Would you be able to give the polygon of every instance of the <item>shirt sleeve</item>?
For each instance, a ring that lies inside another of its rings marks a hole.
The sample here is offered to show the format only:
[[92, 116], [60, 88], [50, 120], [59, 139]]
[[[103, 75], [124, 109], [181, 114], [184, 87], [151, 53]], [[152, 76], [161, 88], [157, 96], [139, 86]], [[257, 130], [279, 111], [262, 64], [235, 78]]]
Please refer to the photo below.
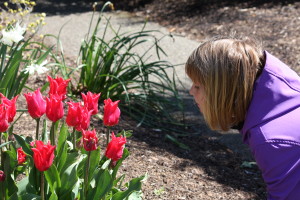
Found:
[[263, 144], [257, 145], [252, 151], [255, 159], [260, 169], [261, 169], [264, 180], [267, 186], [268, 196], [268, 200], [292, 200], [300, 198], [300, 146], [290, 141], [286, 141], [267, 141]]

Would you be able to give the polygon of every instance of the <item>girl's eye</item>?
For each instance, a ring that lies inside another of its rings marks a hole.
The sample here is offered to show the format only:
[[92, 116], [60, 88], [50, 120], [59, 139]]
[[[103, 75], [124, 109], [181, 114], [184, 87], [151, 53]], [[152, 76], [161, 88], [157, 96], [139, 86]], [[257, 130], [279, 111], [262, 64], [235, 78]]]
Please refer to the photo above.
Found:
[[195, 89], [199, 89], [200, 87], [201, 86], [194, 85]]

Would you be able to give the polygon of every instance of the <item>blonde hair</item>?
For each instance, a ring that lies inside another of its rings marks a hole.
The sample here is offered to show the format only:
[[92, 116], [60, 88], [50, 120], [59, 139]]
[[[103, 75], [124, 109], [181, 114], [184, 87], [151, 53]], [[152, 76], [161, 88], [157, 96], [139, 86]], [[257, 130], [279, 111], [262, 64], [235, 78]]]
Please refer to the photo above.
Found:
[[254, 83], [263, 66], [264, 58], [264, 54], [260, 45], [253, 40], [246, 38], [241, 39], [228, 37], [226, 38], [213, 38], [201, 44], [189, 57], [185, 66], [186, 72], [193, 82], [200, 84], [204, 87], [205, 97], [204, 109], [202, 111], [205, 119], [212, 130], [222, 130], [226, 131], [235, 125], [245, 120], [246, 113], [252, 97]]

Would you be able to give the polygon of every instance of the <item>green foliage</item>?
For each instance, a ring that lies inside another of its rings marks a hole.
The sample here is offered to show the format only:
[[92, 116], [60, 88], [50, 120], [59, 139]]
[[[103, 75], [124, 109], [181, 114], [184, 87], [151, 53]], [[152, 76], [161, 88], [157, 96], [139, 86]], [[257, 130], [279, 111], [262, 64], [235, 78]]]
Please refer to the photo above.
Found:
[[[11, 98], [17, 95], [21, 92], [25, 85], [27, 80], [28, 80], [29, 74], [22, 70], [23, 69], [32, 64], [33, 60], [37, 64], [41, 64], [47, 57], [51, 51], [52, 48], [46, 47], [43, 44], [31, 41], [32, 38], [29, 38], [25, 41], [21, 41], [16, 44], [15, 43], [11, 46], [8, 46], [0, 41], [0, 92], [10, 99]], [[24, 58], [24, 53], [30, 56], [28, 58]]]
[[[129, 155], [128, 149], [124, 149], [123, 157], [114, 164], [108, 159], [105, 156], [101, 157], [100, 152], [100, 148], [94, 151], [90, 152], [90, 158], [88, 174], [88, 184], [86, 198], [84, 192], [86, 165], [89, 153], [84, 150], [80, 151], [76, 151], [68, 145], [67, 137], [70, 133], [64, 123], [60, 128], [60, 134], [57, 142], [57, 146], [55, 154], [55, 160], [51, 166], [47, 171], [43, 172], [45, 177], [46, 183], [45, 194], [47, 199], [78, 199], [82, 200], [93, 199], [112, 199], [116, 200], [131, 199], [141, 199], [142, 194], [141, 189], [141, 185], [146, 176], [143, 176], [133, 179], [127, 183], [123, 184], [125, 174], [117, 179], [117, 172], [122, 163]], [[33, 156], [33, 152], [27, 140], [23, 137], [18, 135], [14, 135], [18, 144], [11, 145], [11, 150], [5, 151], [4, 170], [6, 174], [10, 174], [13, 176], [7, 176], [6, 180], [0, 184], [4, 184], [6, 199], [14, 200], [25, 199], [41, 199], [40, 192], [40, 183], [41, 173], [34, 167]], [[27, 164], [23, 166], [23, 171], [18, 171], [17, 155], [16, 146], [21, 146], [27, 155]], [[25, 172], [29, 170], [29, 175], [17, 182], [17, 176]], [[123, 131], [116, 135], [129, 135], [130, 131]], [[44, 130], [42, 134], [48, 134]], [[44, 129], [47, 129], [45, 122]]]
[[[70, 78], [77, 81], [78, 71], [80, 75], [78, 82], [73, 83], [72, 88], [73, 94], [78, 95], [82, 92], [90, 91], [94, 93], [101, 93], [101, 100], [108, 98], [115, 100], [121, 100], [120, 105], [123, 111], [140, 122], [138, 123], [153, 126], [162, 126], [166, 127], [166, 124], [177, 125], [181, 125], [170, 113], [175, 110], [183, 110], [182, 102], [178, 94], [175, 81], [175, 75], [170, 77], [166, 71], [174, 71], [174, 66], [167, 62], [160, 60], [160, 55], [165, 53], [158, 42], [168, 35], [163, 35], [159, 38], [153, 34], [159, 32], [155, 30], [146, 30], [146, 22], [140, 31], [123, 33], [119, 30], [114, 29], [109, 19], [105, 18], [101, 10], [93, 31], [90, 32], [95, 13], [94, 12], [90, 23], [90, 27], [86, 37], [83, 41], [80, 49], [77, 67], [67, 67], [63, 58], [53, 57], [59, 70], [65, 79]], [[99, 33], [100, 25], [104, 20], [105, 24], [103, 35]], [[145, 49], [145, 46], [150, 47], [145, 50], [136, 53], [137, 48]], [[151, 56], [158, 58], [154, 61], [148, 61]], [[151, 55], [151, 52], [156, 52], [156, 55]], [[112, 34], [108, 35], [108, 29]]]

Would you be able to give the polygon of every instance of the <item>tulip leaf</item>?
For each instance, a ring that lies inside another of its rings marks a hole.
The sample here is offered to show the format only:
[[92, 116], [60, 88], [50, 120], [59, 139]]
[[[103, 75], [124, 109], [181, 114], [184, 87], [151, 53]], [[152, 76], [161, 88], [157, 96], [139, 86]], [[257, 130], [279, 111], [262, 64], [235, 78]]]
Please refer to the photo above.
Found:
[[1, 148], [13, 142], [11, 141], [3, 143], [0, 145], [0, 149]]
[[89, 180], [88, 178], [89, 182], [90, 182], [94, 174], [95, 169], [98, 167], [100, 160], [100, 148], [97, 149], [93, 151], [91, 151], [90, 160], [89, 176]]
[[61, 127], [58, 139], [57, 152], [60, 152], [60, 150], [63, 146], [67, 138], [68, 134], [68, 130], [67, 126], [63, 123]]
[[110, 191], [112, 187], [113, 180], [111, 175], [107, 169], [103, 170], [100, 170], [96, 177], [96, 188], [95, 188], [92, 190], [88, 191], [88, 198], [86, 199], [100, 199], [104, 197], [106, 193]]
[[78, 162], [71, 164], [65, 171], [64, 171], [62, 175], [61, 182], [63, 183], [65, 183], [61, 186], [59, 194], [60, 199], [65, 199], [63, 195], [68, 195], [73, 189], [77, 183], [78, 178], [77, 176], [77, 172]]
[[18, 197], [18, 200], [40, 200], [43, 199], [39, 196], [35, 194], [32, 194], [28, 193], [23, 195], [22, 195]]
[[50, 200], [58, 200], [58, 197], [56, 193], [54, 192], [53, 191], [49, 199]]
[[16, 134], [13, 134], [15, 138], [18, 143], [22, 148], [25, 153], [31, 156], [33, 156], [33, 153], [29, 146], [23, 138], [23, 137], [20, 136]]
[[62, 168], [62, 169], [59, 170], [60, 176], [62, 176], [62, 175], [65, 171], [65, 169], [66, 171], [68, 167], [74, 163], [80, 163], [82, 161], [82, 157], [80, 155], [80, 158], [78, 152], [70, 152], [72, 153], [68, 153], [67, 156], [65, 163]]
[[142, 180], [143, 181], [148, 176], [146, 175], [136, 178], [132, 179], [129, 183], [128, 189], [125, 191], [118, 192], [113, 195], [112, 200], [123, 200], [127, 198], [129, 198], [129, 197], [133, 192], [137, 192], [141, 191]]
[[58, 160], [58, 169], [59, 173], [61, 171], [63, 167], [66, 162], [68, 154], [67, 153], [67, 143], [65, 142], [58, 152], [57, 156]]
[[52, 164], [50, 168], [46, 171], [44, 172], [45, 176], [46, 179], [50, 187], [51, 191], [51, 192], [55, 192], [55, 183], [56, 183], [58, 188], [62, 187], [61, 186], [61, 182], [58, 171], [54, 164]]

